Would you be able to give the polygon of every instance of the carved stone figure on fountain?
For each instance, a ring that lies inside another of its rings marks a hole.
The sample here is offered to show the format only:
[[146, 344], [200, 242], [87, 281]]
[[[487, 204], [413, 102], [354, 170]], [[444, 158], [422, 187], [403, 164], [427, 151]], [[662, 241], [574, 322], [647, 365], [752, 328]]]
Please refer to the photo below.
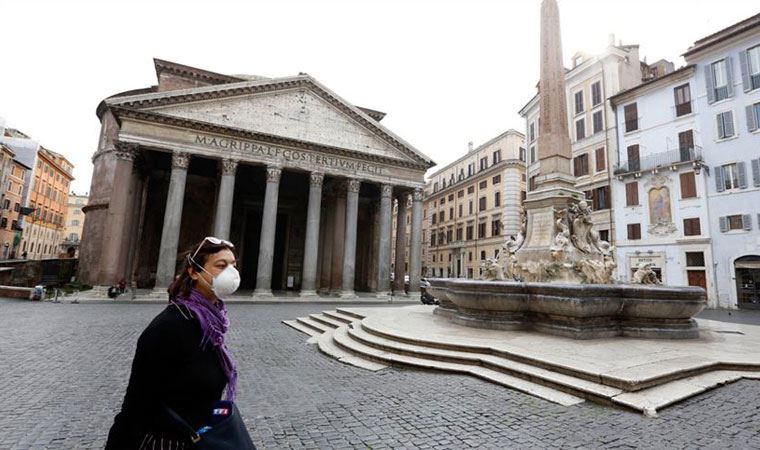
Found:
[[661, 282], [652, 268], [652, 263], [643, 263], [643, 262], [639, 264], [637, 271], [633, 274], [632, 281], [633, 284], [661, 284]]
[[494, 258], [489, 258], [485, 260], [482, 264], [483, 273], [481, 277], [482, 280], [491, 281], [504, 280], [503, 272], [498, 257]]

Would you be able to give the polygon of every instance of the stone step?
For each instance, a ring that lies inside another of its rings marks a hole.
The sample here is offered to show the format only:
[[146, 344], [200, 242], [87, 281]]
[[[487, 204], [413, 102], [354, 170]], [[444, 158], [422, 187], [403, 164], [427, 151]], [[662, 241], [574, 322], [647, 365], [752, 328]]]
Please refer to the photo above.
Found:
[[422, 368], [470, 374], [562, 405], [568, 406], [584, 402], [583, 398], [533, 382], [507, 374], [480, 366], [442, 361], [388, 352], [365, 344], [355, 339], [348, 333], [334, 333], [333, 338], [338, 346], [346, 350], [383, 363], [418, 367]]
[[347, 327], [343, 326], [336, 329], [327, 331], [317, 338], [318, 349], [327, 355], [335, 358], [344, 363], [367, 370], [376, 371], [387, 368], [388, 366], [360, 356], [352, 352], [346, 350], [336, 345], [334, 338], [334, 334], [340, 334], [345, 335]]
[[281, 322], [303, 333], [313, 337], [322, 334], [314, 329], [304, 325], [295, 320], [284, 320]]
[[344, 315], [358, 319], [363, 319], [366, 317], [364, 316], [346, 308], [337, 308], [336, 311], [337, 312]]
[[334, 328], [329, 326], [328, 326], [320, 322], [314, 320], [310, 317], [300, 317], [296, 318], [297, 322], [310, 328], [316, 331], [321, 334]]
[[322, 314], [310, 314], [309, 317], [313, 320], [321, 323], [326, 326], [333, 328], [338, 328], [346, 323], [326, 316]]
[[433, 348], [401, 342], [371, 334], [357, 324], [347, 330], [353, 339], [360, 340], [364, 344], [384, 351], [436, 361], [441, 361], [482, 367], [570, 393], [574, 395], [601, 402], [609, 403], [612, 397], [624, 392], [620, 389], [612, 387], [548, 370], [543, 368], [530, 365], [492, 355]]
[[340, 321], [344, 323], [350, 323], [361, 320], [355, 317], [346, 315], [337, 311], [323, 311], [322, 314], [330, 318]]

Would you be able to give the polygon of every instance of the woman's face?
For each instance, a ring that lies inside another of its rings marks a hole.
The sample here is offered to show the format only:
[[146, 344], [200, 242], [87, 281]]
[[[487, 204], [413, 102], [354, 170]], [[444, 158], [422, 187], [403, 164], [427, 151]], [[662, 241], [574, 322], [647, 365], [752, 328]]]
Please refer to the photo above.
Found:
[[229, 266], [236, 267], [236, 260], [232, 251], [228, 249], [224, 249], [216, 253], [209, 255], [203, 267], [206, 271], [195, 271], [190, 268], [188, 270], [191, 278], [196, 281], [195, 286], [207, 299], [216, 299], [215, 295], [211, 289], [213, 278]]

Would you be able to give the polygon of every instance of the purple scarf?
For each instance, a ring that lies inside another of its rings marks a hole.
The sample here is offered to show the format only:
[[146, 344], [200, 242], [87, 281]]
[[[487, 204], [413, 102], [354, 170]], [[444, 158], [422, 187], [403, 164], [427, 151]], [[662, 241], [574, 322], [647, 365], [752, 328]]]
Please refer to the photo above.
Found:
[[228, 381], [226, 392], [226, 400], [234, 401], [236, 392], [237, 372], [235, 363], [229, 351], [224, 343], [224, 335], [229, 327], [229, 321], [226, 308], [222, 300], [218, 300], [218, 306], [214, 305], [201, 293], [197, 289], [192, 289], [190, 296], [186, 297], [180, 294], [173, 300], [187, 307], [198, 320], [203, 333], [200, 346], [205, 347], [209, 342], [218, 352], [223, 369]]

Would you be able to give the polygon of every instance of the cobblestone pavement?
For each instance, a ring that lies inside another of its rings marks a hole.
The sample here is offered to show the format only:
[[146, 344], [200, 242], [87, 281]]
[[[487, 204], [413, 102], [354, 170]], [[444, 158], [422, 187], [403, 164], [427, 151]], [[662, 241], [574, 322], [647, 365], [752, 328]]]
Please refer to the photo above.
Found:
[[[760, 448], [760, 382], [745, 380], [706, 393], [666, 409], [655, 419], [587, 402], [571, 407], [564, 407], [467, 376], [393, 368], [374, 373], [348, 366], [323, 355], [313, 346], [305, 343], [305, 336], [283, 325], [279, 321], [326, 309], [328, 305], [231, 305], [232, 328], [229, 343], [240, 365], [239, 403], [258, 448], [638, 448]], [[85, 305], [38, 303], [0, 300], [0, 448], [101, 448], [124, 393], [136, 339], [146, 324], [164, 306], [154, 305]]]

